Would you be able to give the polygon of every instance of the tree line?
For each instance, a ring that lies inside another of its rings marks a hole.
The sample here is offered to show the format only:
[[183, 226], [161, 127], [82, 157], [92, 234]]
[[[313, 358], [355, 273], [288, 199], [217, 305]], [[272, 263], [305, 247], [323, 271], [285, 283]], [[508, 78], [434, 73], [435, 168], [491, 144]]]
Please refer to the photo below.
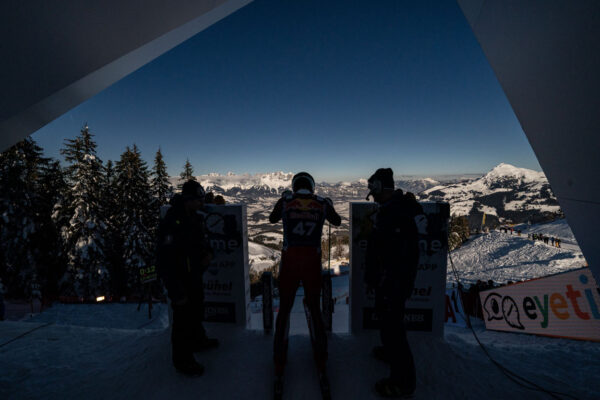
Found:
[[[98, 156], [95, 138], [86, 124], [75, 138], [65, 140], [61, 153], [64, 159], [63, 165], [56, 159], [44, 157], [42, 148], [30, 137], [14, 145], [0, 155], [0, 277], [7, 297], [56, 299], [60, 296], [75, 297], [87, 300], [103, 295], [118, 297], [140, 295], [139, 269], [153, 265], [156, 232], [160, 216], [160, 207], [168, 202], [173, 192], [161, 150], [157, 151], [151, 169], [144, 160], [136, 145], [128, 146], [116, 162], [108, 161], [104, 163]], [[194, 179], [192, 166], [187, 159], [181, 179]]]

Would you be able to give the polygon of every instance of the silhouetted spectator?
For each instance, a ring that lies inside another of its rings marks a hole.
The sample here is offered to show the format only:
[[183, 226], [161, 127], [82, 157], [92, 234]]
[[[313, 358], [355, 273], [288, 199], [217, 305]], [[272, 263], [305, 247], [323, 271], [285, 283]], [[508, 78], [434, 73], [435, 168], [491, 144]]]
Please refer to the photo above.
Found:
[[205, 199], [204, 203], [207, 204], [214, 204], [215, 196], [213, 192], [209, 192], [205, 194]]
[[220, 195], [218, 195], [214, 197], [214, 204], [219, 205], [225, 205], [226, 203], [224, 197]]
[[207, 337], [202, 321], [204, 313], [204, 299], [203, 276], [213, 256], [213, 252], [208, 242], [206, 225], [203, 216], [197, 212], [204, 207], [205, 192], [201, 185], [195, 181], [189, 180], [183, 185], [182, 193], [174, 196], [165, 217], [160, 224], [158, 233], [157, 260], [159, 273], [167, 289], [173, 312], [172, 339], [172, 360], [175, 367], [179, 372], [189, 375], [201, 375], [204, 371], [203, 366], [197, 363], [193, 356], [194, 352], [217, 347], [219, 343], [217, 339]]
[[423, 214], [422, 208], [412, 195], [405, 195], [401, 189], [394, 190], [393, 171], [389, 168], [380, 168], [368, 180], [369, 194], [379, 206], [375, 215], [375, 223], [367, 247], [365, 281], [368, 287], [375, 289], [376, 309], [380, 324], [380, 333], [383, 346], [378, 346], [373, 349], [374, 357], [390, 362], [391, 372], [389, 378], [380, 379], [375, 386], [376, 393], [387, 397], [412, 395], [416, 388], [416, 375], [413, 357], [406, 335], [406, 329], [404, 325], [405, 303], [412, 293], [419, 260], [418, 231], [414, 218]]

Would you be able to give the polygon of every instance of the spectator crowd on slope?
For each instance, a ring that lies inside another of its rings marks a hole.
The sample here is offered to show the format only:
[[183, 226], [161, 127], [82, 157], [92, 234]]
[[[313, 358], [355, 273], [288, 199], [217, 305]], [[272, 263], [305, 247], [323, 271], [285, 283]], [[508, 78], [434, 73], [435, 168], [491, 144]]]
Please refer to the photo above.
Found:
[[[547, 236], [543, 234], [531, 233], [526, 236], [530, 240], [543, 242], [544, 244], [559, 248], [561, 247], [561, 239], [556, 237], [551, 236]], [[521, 237], [522, 231], [519, 229], [515, 230], [513, 227], [502, 227], [498, 229], [505, 233], [515, 234]]]

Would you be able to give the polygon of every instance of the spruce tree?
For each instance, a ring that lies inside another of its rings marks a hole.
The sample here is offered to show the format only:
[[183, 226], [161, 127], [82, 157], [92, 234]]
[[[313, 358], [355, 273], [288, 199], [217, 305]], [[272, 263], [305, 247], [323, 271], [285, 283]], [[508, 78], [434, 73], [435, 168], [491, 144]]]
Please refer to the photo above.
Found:
[[153, 198], [149, 178], [149, 170], [137, 147], [134, 144], [133, 148], [127, 148], [116, 165], [116, 189], [120, 207], [119, 221], [120, 235], [122, 239], [122, 253], [124, 269], [124, 278], [122, 283], [122, 290], [129, 294], [139, 292], [140, 287], [139, 274], [139, 269], [152, 265], [154, 248], [154, 242], [151, 232], [151, 227], [156, 219], [152, 209]]
[[63, 227], [61, 232], [64, 244], [67, 261], [67, 269], [61, 284], [65, 294], [74, 295], [88, 299], [100, 295], [106, 294], [109, 287], [109, 273], [107, 266], [105, 251], [105, 238], [107, 229], [102, 202], [102, 194], [104, 178], [102, 162], [96, 155], [96, 143], [86, 124], [76, 139], [69, 139], [65, 141], [65, 146], [61, 151], [69, 165], [66, 169], [68, 179], [71, 189], [61, 211], [69, 218], [68, 223]]
[[39, 177], [39, 167], [43, 160], [41, 149], [32, 138], [27, 138], [0, 154], [0, 254], [2, 258], [0, 268], [0, 277], [4, 283], [8, 296], [13, 297], [19, 297], [30, 296], [39, 286], [35, 254], [36, 250], [34, 236], [39, 226], [38, 213], [36, 209], [37, 197], [39, 193], [38, 181]]
[[180, 175], [180, 177], [181, 181], [179, 185], [179, 189], [181, 189], [182, 185], [186, 182], [190, 180], [196, 181], [197, 180], [195, 176], [193, 174], [194, 171], [189, 159], [186, 159], [186, 162], [184, 166], [184, 169]]
[[102, 194], [102, 202], [104, 215], [107, 226], [107, 231], [105, 237], [105, 252], [110, 278], [110, 285], [111, 293], [116, 294], [122, 294], [125, 279], [124, 270], [123, 255], [121, 232], [121, 225], [120, 220], [121, 212], [116, 184], [116, 172], [112, 161], [108, 159], [104, 171], [104, 178]]
[[453, 216], [450, 221], [449, 234], [449, 250], [453, 250], [460, 247], [463, 243], [467, 241], [470, 235], [470, 231], [468, 219], [466, 216]]
[[152, 191], [158, 207], [167, 204], [172, 194], [172, 188], [168, 178], [169, 178], [164, 160], [160, 148], [159, 148], [155, 156], [153, 170], [152, 187]]
[[65, 260], [60, 233], [60, 227], [56, 223], [53, 216], [56, 205], [61, 203], [68, 188], [63, 171], [58, 161], [44, 158], [40, 167], [39, 194], [36, 198], [35, 207], [38, 213], [38, 228], [34, 238], [38, 271], [42, 293], [49, 298], [56, 298], [60, 294], [58, 284], [65, 271]]

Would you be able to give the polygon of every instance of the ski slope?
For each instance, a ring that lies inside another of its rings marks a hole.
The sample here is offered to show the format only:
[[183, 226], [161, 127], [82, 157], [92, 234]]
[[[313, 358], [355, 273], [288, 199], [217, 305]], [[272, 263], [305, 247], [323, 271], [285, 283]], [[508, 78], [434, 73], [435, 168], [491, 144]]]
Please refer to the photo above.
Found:
[[263, 245], [250, 241], [248, 241], [248, 256], [250, 269], [258, 273], [262, 272], [262, 271], [271, 267], [276, 263], [278, 263], [281, 257], [281, 253], [279, 251], [275, 250]]
[[513, 228], [516, 229], [520, 229], [527, 237], [527, 234], [543, 234], [546, 236], [553, 237], [561, 239], [564, 243], [577, 245], [577, 242], [573, 233], [568, 224], [567, 220], [563, 218], [564, 219], [559, 219], [549, 223], [544, 224], [526, 225], [518, 225]]
[[[463, 285], [474, 283], [478, 280], [492, 280], [497, 283], [505, 283], [509, 281], [517, 281], [535, 278], [579, 268], [585, 265], [585, 260], [581, 251], [577, 246], [558, 248], [536, 241], [528, 240], [526, 232], [521, 235], [493, 231], [488, 234], [472, 236], [463, 246], [455, 250], [450, 254]], [[450, 261], [447, 277], [448, 284], [455, 283], [455, 279], [450, 268]], [[540, 232], [547, 232], [549, 227], [545, 227], [541, 225], [536, 227]]]
[[[182, 377], [172, 368], [170, 358], [170, 333], [167, 327], [166, 307], [157, 308], [156, 321], [144, 328], [132, 327], [131, 319], [146, 318], [146, 312], [137, 313], [135, 304], [118, 305], [103, 304], [90, 306], [68, 305], [58, 307], [51, 313], [42, 313], [26, 322], [0, 322], [0, 344], [47, 322], [56, 321], [0, 348], [0, 398], [5, 399], [247, 399], [271, 399], [272, 374], [272, 335], [223, 324], [206, 324], [209, 335], [220, 338], [221, 348], [195, 355], [206, 368], [205, 376], [198, 378]], [[444, 341], [409, 335], [416, 362], [418, 385], [415, 399], [547, 399], [546, 395], [518, 387], [501, 374], [486, 358], [467, 328], [447, 326]], [[487, 331], [478, 324], [475, 329], [494, 357], [517, 373], [548, 388], [569, 393], [581, 399], [600, 399], [600, 387], [597, 382], [600, 371], [600, 345], [592, 343]], [[376, 399], [372, 383], [388, 374], [387, 367], [370, 356], [370, 348], [379, 342], [376, 331], [358, 335], [336, 334], [330, 335], [328, 367], [334, 399]], [[317, 376], [311, 355], [308, 335], [291, 335], [284, 398], [291, 400], [313, 400], [319, 398]]]

